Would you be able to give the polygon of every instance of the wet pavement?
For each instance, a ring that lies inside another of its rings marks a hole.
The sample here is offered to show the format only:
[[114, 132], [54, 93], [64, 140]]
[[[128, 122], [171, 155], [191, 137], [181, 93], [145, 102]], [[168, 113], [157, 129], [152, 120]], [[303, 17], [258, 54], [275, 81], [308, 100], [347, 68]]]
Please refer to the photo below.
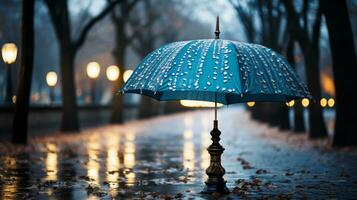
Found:
[[249, 115], [242, 107], [232, 107], [219, 109], [219, 127], [222, 132], [221, 143], [226, 149], [223, 154], [222, 163], [226, 170], [227, 187], [232, 191], [230, 195], [221, 196], [217, 194], [209, 195], [200, 194], [206, 178], [204, 171], [209, 164], [209, 156], [206, 149], [210, 143], [209, 133], [212, 128], [213, 110], [207, 110], [190, 112], [141, 121], [130, 122], [124, 125], [99, 127], [85, 130], [78, 134], [59, 134], [32, 138], [28, 147], [14, 146], [0, 141], [0, 199], [242, 199], [352, 199], [357, 198], [357, 154], [355, 149], [338, 149], [326, 148], [328, 140], [309, 142], [304, 135], [284, 132], [250, 120]]

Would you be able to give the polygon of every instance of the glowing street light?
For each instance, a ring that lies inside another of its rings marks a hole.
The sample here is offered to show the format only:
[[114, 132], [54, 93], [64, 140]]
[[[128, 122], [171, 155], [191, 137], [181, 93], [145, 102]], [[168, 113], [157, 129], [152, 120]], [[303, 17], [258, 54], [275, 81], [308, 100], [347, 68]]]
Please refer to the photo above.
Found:
[[1, 53], [2, 51], [2, 57], [4, 62], [7, 66], [7, 76], [6, 95], [5, 102], [9, 103], [13, 102], [12, 86], [11, 75], [11, 64], [15, 62], [16, 61], [17, 53], [17, 48], [15, 44], [13, 43], [7, 43], [3, 45], [2, 48]]
[[327, 105], [327, 99], [326, 98], [322, 98], [320, 101], [321, 108], [322, 107], [326, 107]]
[[335, 103], [335, 100], [333, 98], [329, 98], [329, 101], [328, 99], [327, 103], [330, 108], [334, 107]]
[[290, 100], [292, 101], [286, 102], [287, 107], [288, 106], [289, 107], [293, 107], [295, 105], [295, 101], [294, 100]]
[[46, 82], [49, 87], [55, 87], [57, 83], [58, 79], [58, 77], [56, 73], [57, 72], [51, 71], [47, 73], [46, 78]]
[[11, 64], [15, 62], [17, 57], [17, 48], [15, 44], [13, 43], [7, 43], [2, 46], [2, 57], [5, 63], [7, 64]]
[[124, 82], [127, 82], [128, 78], [129, 79], [133, 72], [133, 70], [126, 70], [123, 75], [123, 78]]
[[309, 99], [305, 98], [303, 98], [301, 102], [303, 107], [308, 107], [310, 102], [309, 103]]
[[114, 65], [111, 65], [106, 69], [106, 73], [108, 80], [112, 81], [116, 81], [119, 77], [120, 73], [120, 70], [118, 66]]
[[255, 102], [253, 101], [249, 102], [247, 102], [248, 107], [253, 107], [255, 104]]
[[95, 80], [99, 77], [100, 71], [100, 67], [99, 63], [95, 62], [89, 62], [86, 69], [88, 77], [91, 79], [90, 85], [91, 83], [91, 102], [94, 103], [95, 103]]
[[94, 79], [98, 78], [100, 73], [100, 67], [99, 63], [95, 62], [91, 62], [87, 64], [87, 69], [86, 67], [87, 74], [89, 78]]
[[55, 99], [54, 94], [54, 89], [57, 83], [58, 79], [57, 73], [53, 71], [51, 71], [46, 74], [46, 82], [50, 89], [50, 102], [53, 103]]

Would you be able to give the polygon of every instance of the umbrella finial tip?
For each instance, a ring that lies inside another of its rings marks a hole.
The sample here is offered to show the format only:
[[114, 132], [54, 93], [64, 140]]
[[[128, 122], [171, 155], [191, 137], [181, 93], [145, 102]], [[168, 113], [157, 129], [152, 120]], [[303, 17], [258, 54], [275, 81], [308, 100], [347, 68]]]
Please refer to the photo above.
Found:
[[219, 25], [219, 17], [217, 14], [216, 23], [215, 37], [216, 35], [216, 37], [214, 38], [219, 39], [220, 32]]

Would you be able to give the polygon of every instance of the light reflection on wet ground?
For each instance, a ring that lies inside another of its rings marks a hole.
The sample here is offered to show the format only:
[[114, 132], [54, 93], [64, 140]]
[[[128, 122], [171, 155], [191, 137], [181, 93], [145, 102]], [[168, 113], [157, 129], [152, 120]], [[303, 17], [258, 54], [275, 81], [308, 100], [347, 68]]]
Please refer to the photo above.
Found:
[[[131, 123], [121, 126], [108, 126], [86, 130], [79, 134], [61, 134], [33, 139], [28, 147], [14, 147], [5, 143], [0, 143], [0, 199], [130, 199], [134, 198], [155, 199], [175, 198], [214, 199], [219, 197], [199, 195], [206, 178], [204, 171], [209, 164], [209, 156], [206, 149], [210, 143], [210, 132], [212, 125], [212, 111], [198, 111]], [[247, 113], [239, 107], [230, 107], [219, 112], [220, 128], [222, 132], [222, 144], [226, 148], [222, 161], [226, 171], [227, 186], [234, 192], [229, 197], [234, 198], [257, 198], [266, 197], [275, 199], [294, 198], [324, 199], [329, 198], [349, 198], [357, 196], [357, 155], [353, 152], [319, 150], [299, 144], [292, 144], [278, 138], [280, 135], [289, 134], [251, 121]]]

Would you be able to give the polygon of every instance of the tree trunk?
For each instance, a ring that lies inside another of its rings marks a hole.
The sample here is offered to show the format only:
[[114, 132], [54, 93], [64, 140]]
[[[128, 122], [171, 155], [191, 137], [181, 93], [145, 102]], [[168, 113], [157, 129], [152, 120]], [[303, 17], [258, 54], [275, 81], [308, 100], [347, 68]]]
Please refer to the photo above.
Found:
[[329, 34], [329, 38], [332, 55], [334, 80], [336, 89], [336, 121], [333, 145], [338, 146], [357, 145], [357, 135], [355, 129], [357, 106], [353, 97], [356, 95], [355, 88], [356, 84], [355, 81], [355, 77], [357, 73], [357, 63], [356, 52], [354, 44], [352, 31], [346, 1], [340, 0], [326, 0], [321, 1], [323, 12], [326, 18], [326, 22]]
[[[301, 103], [297, 101], [295, 101], [294, 110], [294, 132], [298, 133], [302, 133], [305, 132], [304, 122], [303, 113], [303, 109]], [[295, 70], [296, 72], [296, 65], [294, 57], [294, 45], [295, 41], [292, 39], [290, 39], [287, 49], [287, 59], [290, 64]]]
[[123, 86], [124, 83], [123, 76], [125, 69], [125, 51], [127, 42], [124, 30], [124, 25], [125, 24], [121, 23], [116, 25], [116, 48], [114, 52], [114, 56], [115, 58], [121, 73], [117, 81], [115, 81], [113, 97], [112, 104], [112, 112], [110, 120], [110, 123], [122, 123], [123, 121], [123, 94], [117, 93], [119, 89]]
[[282, 130], [289, 130], [290, 128], [289, 113], [289, 109], [286, 105], [285, 103], [279, 103], [278, 105], [280, 109], [278, 110], [277, 111], [281, 114], [279, 115], [280, 119], [279, 128]]
[[305, 132], [304, 117], [303, 112], [303, 108], [300, 101], [299, 102], [295, 101], [294, 110], [294, 132], [301, 133]]
[[303, 50], [304, 52], [306, 71], [308, 85], [311, 92], [316, 101], [317, 102], [310, 102], [308, 109], [309, 109], [309, 138], [316, 138], [323, 137], [327, 136], [327, 133], [324, 121], [323, 116], [322, 110], [318, 102], [321, 98], [321, 87], [320, 83], [318, 59], [319, 59], [317, 47], [305, 46]]
[[148, 118], [157, 115], [158, 111], [158, 102], [155, 102], [157, 101], [149, 97], [147, 97], [142, 95], [141, 98], [139, 108], [139, 113], [138, 117], [141, 119]]
[[35, 3], [34, 0], [27, 0], [23, 1], [22, 14], [22, 36], [21, 59], [21, 64], [19, 78], [19, 83], [17, 91], [17, 98], [15, 106], [15, 112], [13, 124], [13, 129], [12, 142], [20, 144], [27, 144], [27, 133], [28, 117], [29, 105], [31, 86], [33, 67], [34, 49], [34, 7]]
[[6, 88], [6, 92], [5, 103], [8, 103], [8, 105], [12, 106], [13, 104], [12, 98], [13, 96], [12, 77], [12, 73], [11, 73], [12, 71], [11, 64], [7, 64], [6, 68], [7, 74], [6, 78], [7, 78]]
[[181, 106], [180, 101], [166, 101], [164, 105], [164, 114], [170, 114], [182, 111], [186, 110], [182, 107], [184, 106]]
[[74, 63], [74, 59], [75, 55], [69, 46], [63, 41], [61, 41], [60, 49], [61, 79], [62, 85], [61, 83], [62, 89], [62, 118], [61, 131], [68, 132], [79, 131], [80, 127], [79, 126], [79, 122], [77, 109], [76, 94], [75, 88]]

